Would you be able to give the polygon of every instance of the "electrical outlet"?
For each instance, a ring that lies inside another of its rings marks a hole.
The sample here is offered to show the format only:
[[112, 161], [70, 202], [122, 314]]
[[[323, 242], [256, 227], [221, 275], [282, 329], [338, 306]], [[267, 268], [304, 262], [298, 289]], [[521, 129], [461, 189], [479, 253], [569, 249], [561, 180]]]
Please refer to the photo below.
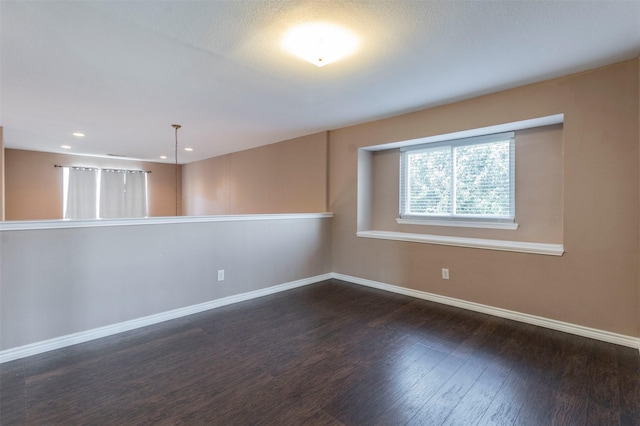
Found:
[[442, 279], [447, 280], [449, 279], [449, 269], [445, 268], [442, 268]]
[[224, 272], [226, 271], [222, 270], [218, 270], [218, 274], [217, 279], [219, 281], [224, 281]]

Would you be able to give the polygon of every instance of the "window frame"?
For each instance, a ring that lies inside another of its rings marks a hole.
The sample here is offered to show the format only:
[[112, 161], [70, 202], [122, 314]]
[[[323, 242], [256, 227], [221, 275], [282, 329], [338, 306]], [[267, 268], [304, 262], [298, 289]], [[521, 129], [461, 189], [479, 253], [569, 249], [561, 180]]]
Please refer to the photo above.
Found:
[[[515, 132], [510, 131], [500, 133], [453, 139], [409, 146], [400, 148], [400, 162], [399, 215], [398, 224], [445, 226], [451, 226], [504, 229], [517, 229], [518, 225], [515, 221]], [[410, 200], [409, 195], [409, 181], [408, 156], [414, 154], [441, 147], [449, 147], [453, 152], [457, 147], [487, 144], [505, 141], [509, 141], [509, 187], [510, 197], [509, 215], [503, 216], [455, 214], [455, 163], [451, 164], [451, 211], [449, 215], [421, 213], [407, 213]]]

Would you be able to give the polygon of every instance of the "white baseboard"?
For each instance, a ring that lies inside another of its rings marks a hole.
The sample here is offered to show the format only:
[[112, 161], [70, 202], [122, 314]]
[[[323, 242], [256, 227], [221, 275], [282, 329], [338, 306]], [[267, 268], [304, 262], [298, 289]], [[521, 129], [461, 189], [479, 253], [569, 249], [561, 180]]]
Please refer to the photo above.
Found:
[[120, 323], [97, 328], [5, 350], [0, 352], [0, 363], [6, 362], [85, 342], [158, 323], [244, 301], [257, 298], [334, 278], [348, 282], [421, 299], [517, 321], [624, 346], [640, 349], [640, 338], [633, 337], [517, 312], [407, 288], [337, 273], [327, 273], [258, 290], [231, 296], [156, 314]]
[[393, 285], [332, 272], [331, 276], [336, 279], [395, 293], [478, 312], [529, 324], [547, 328], [580, 336], [633, 348], [640, 350], [640, 338], [610, 332], [582, 326], [537, 316], [504, 309], [476, 303]]
[[325, 274], [286, 283], [262, 289], [213, 300], [206, 302], [127, 321], [42, 341], [0, 351], [0, 363], [6, 362], [81, 343], [170, 320], [232, 304], [304, 286], [332, 278], [332, 273]]

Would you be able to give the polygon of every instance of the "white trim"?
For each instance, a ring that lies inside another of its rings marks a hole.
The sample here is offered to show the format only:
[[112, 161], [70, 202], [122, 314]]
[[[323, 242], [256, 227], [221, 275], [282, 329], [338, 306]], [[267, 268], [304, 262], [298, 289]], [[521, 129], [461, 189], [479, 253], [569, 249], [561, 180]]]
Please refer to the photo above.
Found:
[[400, 152], [414, 152], [427, 151], [436, 147], [455, 147], [477, 145], [498, 142], [513, 142], [515, 135], [515, 131], [507, 131], [509, 132], [482, 134], [476, 136], [461, 138], [440, 140], [440, 135], [435, 138], [439, 140], [431, 140], [424, 144], [410, 145], [400, 148]]
[[230, 215], [196, 216], [158, 217], [115, 219], [68, 220], [24, 221], [12, 221], [0, 222], [0, 232], [5, 231], [44, 229], [79, 228], [94, 227], [100, 227], [140, 225], [150, 225], [184, 223], [226, 222], [245, 221], [282, 220], [332, 218], [334, 213], [326, 212], [324, 213], [275, 214]]
[[333, 272], [266, 288], [210, 301], [98, 328], [0, 351], [0, 363], [3, 363], [97, 339], [178, 318], [236, 303], [312, 284], [330, 279], [335, 279], [434, 302], [534, 325], [619, 345], [640, 349], [640, 338], [614, 333], [518, 312], [494, 307], [375, 281]]
[[426, 137], [371, 146], [360, 148], [369, 151], [376, 151], [399, 148], [415, 145], [438, 142], [448, 140], [459, 139], [484, 135], [513, 131], [564, 123], [564, 114], [556, 114], [548, 116], [489, 126]]
[[408, 225], [420, 225], [437, 226], [454, 227], [477, 228], [490, 229], [513, 230], [518, 229], [519, 223], [509, 222], [472, 221], [470, 220], [436, 220], [428, 219], [406, 218], [396, 218], [396, 222], [399, 224]]
[[127, 321], [59, 337], [0, 351], [0, 363], [6, 362], [50, 351], [104, 337], [166, 321], [205, 311], [240, 302], [261, 297], [330, 279], [332, 278], [332, 274], [328, 273], [266, 288], [213, 300], [206, 302]]
[[564, 253], [564, 246], [560, 244], [541, 243], [501, 240], [485, 239], [424, 234], [371, 230], [357, 232], [357, 237], [411, 242], [453, 246], [504, 251], [518, 252], [534, 254], [560, 256]]
[[563, 332], [632, 348], [640, 349], [640, 338], [615, 333], [578, 325], [504, 309], [421, 291], [393, 285], [332, 272], [332, 278], [352, 283], [434, 302], [482, 313]]

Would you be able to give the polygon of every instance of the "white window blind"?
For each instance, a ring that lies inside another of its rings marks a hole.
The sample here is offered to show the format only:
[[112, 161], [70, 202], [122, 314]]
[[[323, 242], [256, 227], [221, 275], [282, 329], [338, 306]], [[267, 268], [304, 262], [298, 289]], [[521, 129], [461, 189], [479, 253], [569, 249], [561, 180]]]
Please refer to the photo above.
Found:
[[414, 218], [460, 220], [484, 220], [513, 221], [515, 214], [514, 178], [515, 174], [514, 132], [503, 133], [435, 143], [403, 148], [401, 158], [401, 181], [400, 214], [402, 218]]

